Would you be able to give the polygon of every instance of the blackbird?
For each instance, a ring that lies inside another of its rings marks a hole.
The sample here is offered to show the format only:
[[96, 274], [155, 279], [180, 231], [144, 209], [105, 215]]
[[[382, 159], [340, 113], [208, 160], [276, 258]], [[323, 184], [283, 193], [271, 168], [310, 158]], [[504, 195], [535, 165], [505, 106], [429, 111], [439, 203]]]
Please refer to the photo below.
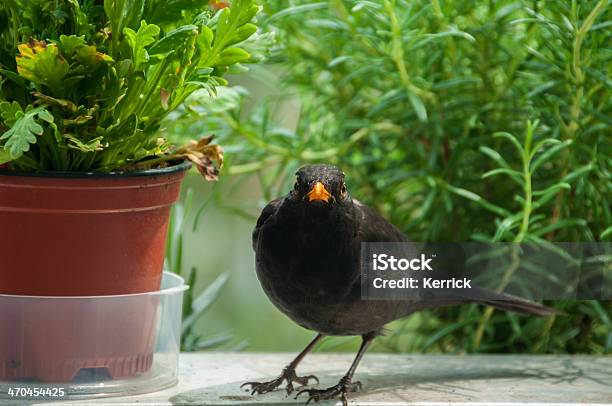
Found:
[[295, 187], [286, 196], [272, 201], [263, 209], [252, 235], [253, 248], [256, 254], [256, 272], [263, 289], [274, 305], [300, 326], [318, 333], [296, 358], [284, 368], [279, 377], [269, 382], [247, 382], [241, 386], [249, 386], [253, 394], [261, 394], [274, 390], [286, 381], [286, 394], [293, 393], [293, 382], [305, 386], [311, 381], [318, 383], [317, 376], [297, 376], [295, 367], [323, 336], [361, 335], [362, 342], [352, 365], [336, 385], [325, 389], [305, 389], [298, 392], [296, 398], [305, 392], [308, 396], [307, 402], [339, 398], [347, 406], [347, 393], [360, 389], [361, 383], [352, 381], [357, 365], [375, 337], [380, 335], [385, 324], [424, 309], [471, 302], [477, 302], [503, 309], [537, 315], [553, 314], [554, 310], [513, 296], [490, 292], [481, 299], [473, 297], [399, 301], [385, 300], [366, 301], [361, 298], [361, 242], [407, 242], [409, 238], [373, 210], [350, 196], [347, 190], [343, 172], [331, 165], [310, 165], [297, 170]]

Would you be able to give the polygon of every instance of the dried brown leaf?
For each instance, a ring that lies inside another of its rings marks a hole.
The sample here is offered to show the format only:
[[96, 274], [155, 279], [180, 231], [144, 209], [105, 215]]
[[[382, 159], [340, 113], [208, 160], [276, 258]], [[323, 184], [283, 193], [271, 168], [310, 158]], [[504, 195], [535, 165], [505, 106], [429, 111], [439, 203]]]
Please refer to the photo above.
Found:
[[218, 180], [219, 169], [223, 166], [223, 149], [218, 145], [211, 143], [215, 136], [202, 137], [199, 141], [192, 141], [174, 151], [175, 152], [171, 155], [183, 157], [191, 161], [202, 175], [207, 181], [214, 181]]

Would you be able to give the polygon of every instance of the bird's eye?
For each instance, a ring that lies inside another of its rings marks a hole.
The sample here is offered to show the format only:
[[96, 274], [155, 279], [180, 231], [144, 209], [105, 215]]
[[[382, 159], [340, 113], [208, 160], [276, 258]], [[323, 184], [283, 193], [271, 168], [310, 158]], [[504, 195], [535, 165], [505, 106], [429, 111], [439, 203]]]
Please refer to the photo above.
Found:
[[300, 188], [299, 182], [296, 181], [291, 192], [293, 196], [299, 196], [300, 192], [299, 188]]
[[346, 185], [343, 183], [341, 186], [341, 190], [340, 188], [341, 194], [342, 196], [346, 195]]

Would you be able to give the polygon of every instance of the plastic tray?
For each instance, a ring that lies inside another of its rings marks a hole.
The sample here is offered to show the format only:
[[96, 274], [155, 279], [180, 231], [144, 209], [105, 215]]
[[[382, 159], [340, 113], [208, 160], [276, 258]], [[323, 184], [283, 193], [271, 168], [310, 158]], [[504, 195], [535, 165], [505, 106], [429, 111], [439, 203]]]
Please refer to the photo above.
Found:
[[0, 399], [25, 400], [45, 400], [80, 399], [141, 394], [160, 390], [177, 384], [183, 292], [188, 288], [181, 277], [164, 271], [161, 291], [136, 294], [108, 296], [66, 297], [0, 295]]

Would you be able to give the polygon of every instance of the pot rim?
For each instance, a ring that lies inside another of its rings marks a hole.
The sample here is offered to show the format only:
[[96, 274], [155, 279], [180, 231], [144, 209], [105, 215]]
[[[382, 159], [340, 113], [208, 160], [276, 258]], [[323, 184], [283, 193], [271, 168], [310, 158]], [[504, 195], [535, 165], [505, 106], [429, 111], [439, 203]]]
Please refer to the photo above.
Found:
[[139, 171], [125, 171], [103, 172], [81, 172], [59, 171], [43, 171], [39, 172], [17, 171], [6, 169], [0, 169], [0, 176], [30, 177], [31, 178], [58, 178], [81, 179], [97, 179], [120, 178], [130, 178], [147, 177], [172, 174], [189, 170], [192, 165], [190, 161], [186, 160], [182, 160], [167, 167], [150, 169]]
[[186, 291], [190, 288], [190, 285], [185, 284], [185, 279], [181, 276], [168, 270], [164, 270], [162, 273], [162, 278], [167, 277], [174, 280], [175, 286], [166, 287], [153, 291], [132, 293], [96, 295], [86, 296], [82, 295], [76, 296], [64, 296], [34, 295], [24, 295], [4, 294], [0, 293], [0, 299], [17, 299], [22, 300], [26, 299], [47, 300], [72, 300], [85, 299], [89, 300], [96, 299], [106, 300], [111, 299], [119, 299], [128, 297], [157, 296], [167, 296]]

